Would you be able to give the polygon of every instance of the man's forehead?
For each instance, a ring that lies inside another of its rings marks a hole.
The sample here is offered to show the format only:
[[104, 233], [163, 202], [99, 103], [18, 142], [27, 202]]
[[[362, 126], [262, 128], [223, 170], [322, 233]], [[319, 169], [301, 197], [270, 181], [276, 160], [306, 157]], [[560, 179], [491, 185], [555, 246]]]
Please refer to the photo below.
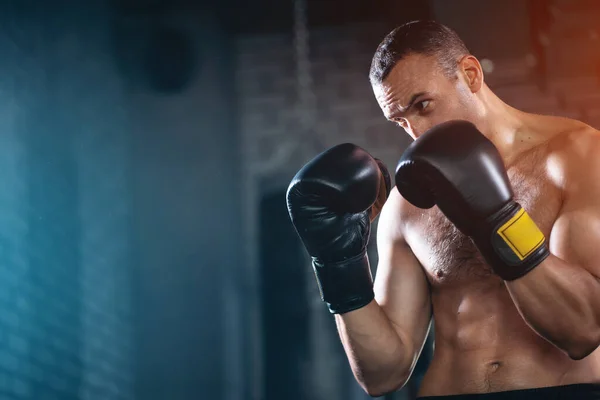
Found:
[[393, 107], [402, 106], [406, 106], [412, 97], [417, 93], [427, 92], [431, 81], [439, 73], [435, 58], [431, 56], [415, 55], [409, 55], [397, 63], [386, 78], [379, 84], [375, 85], [374, 89], [375, 95], [382, 107], [391, 103], [399, 103]]
[[439, 72], [439, 66], [435, 56], [426, 56], [418, 54], [409, 55], [397, 62], [383, 82], [393, 85], [402, 84], [407, 85], [415, 81], [426, 81], [430, 79]]
[[412, 80], [408, 80], [406, 81], [385, 81], [380, 84], [375, 85], [373, 89], [375, 96], [383, 109], [386, 110], [391, 107], [395, 109], [407, 106], [413, 96], [417, 93], [425, 92], [425, 85], [419, 82]]

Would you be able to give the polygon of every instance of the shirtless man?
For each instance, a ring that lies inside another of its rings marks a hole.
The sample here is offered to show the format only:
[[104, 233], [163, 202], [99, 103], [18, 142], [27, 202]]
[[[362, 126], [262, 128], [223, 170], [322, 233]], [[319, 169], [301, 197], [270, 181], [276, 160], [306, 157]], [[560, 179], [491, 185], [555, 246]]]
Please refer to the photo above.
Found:
[[[302, 168], [289, 186], [287, 201], [291, 218], [312, 259], [321, 294], [337, 321], [340, 337], [357, 381], [373, 397], [394, 391], [408, 382], [434, 318], [435, 344], [434, 356], [420, 386], [419, 397], [514, 399], [600, 399], [600, 293], [600, 132], [576, 120], [523, 113], [502, 102], [485, 84], [481, 66], [453, 31], [435, 22], [415, 22], [398, 27], [383, 40], [374, 56], [370, 76], [375, 96], [386, 118], [400, 125], [415, 140], [401, 158], [396, 171], [396, 187], [391, 188], [386, 166], [353, 144], [341, 144], [321, 154]], [[371, 224], [381, 209], [377, 235], [379, 262], [373, 285], [366, 253]]]

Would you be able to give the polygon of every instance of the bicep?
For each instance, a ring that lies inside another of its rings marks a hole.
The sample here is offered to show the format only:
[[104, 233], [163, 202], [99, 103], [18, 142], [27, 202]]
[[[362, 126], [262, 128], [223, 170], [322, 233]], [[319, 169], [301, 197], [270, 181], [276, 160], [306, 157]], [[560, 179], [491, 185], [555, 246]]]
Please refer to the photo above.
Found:
[[376, 300], [392, 323], [399, 336], [404, 340], [409, 340], [416, 352], [420, 351], [428, 333], [432, 316], [429, 286], [423, 270], [419, 262], [406, 242], [394, 231], [394, 217], [384, 221], [387, 213], [382, 213], [377, 234], [377, 243], [379, 259], [374, 287]]
[[562, 211], [555, 225], [556, 230], [565, 234], [558, 236], [557, 242], [561, 242], [568, 247], [565, 252], [570, 253], [573, 262], [585, 269], [597, 278], [600, 278], [600, 200], [600, 156], [600, 131], [591, 130], [577, 136], [575, 152], [571, 154], [566, 175], [565, 198]]
[[574, 263], [585, 269], [597, 278], [600, 278], [600, 204], [587, 206], [582, 205], [574, 208], [561, 214], [555, 223], [551, 237], [550, 244], [551, 252], [568, 262]]
[[600, 200], [600, 156], [600, 133], [593, 131], [578, 135], [577, 141], [572, 141], [572, 146], [566, 152], [564, 174], [564, 201], [557, 219], [554, 224], [550, 238], [550, 251], [565, 261], [577, 264], [598, 278], [600, 277]]

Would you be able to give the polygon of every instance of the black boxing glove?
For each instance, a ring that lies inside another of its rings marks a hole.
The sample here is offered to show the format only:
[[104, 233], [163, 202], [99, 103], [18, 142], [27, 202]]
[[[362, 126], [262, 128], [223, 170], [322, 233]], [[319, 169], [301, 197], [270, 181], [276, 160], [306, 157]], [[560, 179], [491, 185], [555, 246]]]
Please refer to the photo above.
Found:
[[364, 307], [374, 299], [373, 282], [367, 255], [367, 245], [369, 240], [371, 223], [388, 197], [391, 187], [390, 176], [385, 166], [359, 147], [349, 143], [336, 146], [320, 154], [304, 166], [295, 176], [289, 186], [287, 193], [287, 204], [289, 215], [294, 226], [312, 259], [312, 263], [322, 300], [326, 302], [331, 313], [344, 313]]
[[522, 207], [513, 199], [514, 195], [501, 157], [495, 146], [472, 123], [465, 121], [450, 121], [430, 129], [409, 146], [398, 163], [395, 176], [396, 186], [405, 199], [420, 208], [430, 208], [435, 204], [460, 231], [471, 238], [486, 261], [503, 280], [514, 280], [526, 274], [538, 265], [550, 254], [544, 235]]

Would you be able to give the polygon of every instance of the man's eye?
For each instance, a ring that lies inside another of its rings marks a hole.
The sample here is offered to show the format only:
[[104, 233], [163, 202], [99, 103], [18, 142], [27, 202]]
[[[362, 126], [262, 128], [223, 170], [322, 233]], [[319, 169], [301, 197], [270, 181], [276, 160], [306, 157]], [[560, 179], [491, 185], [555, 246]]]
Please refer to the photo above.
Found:
[[418, 103], [419, 105], [418, 107], [420, 111], [425, 111], [428, 106], [430, 102], [429, 100], [425, 100]]
[[403, 128], [406, 128], [407, 124], [405, 119], [401, 118], [394, 118], [393, 120], [396, 124], [397, 125]]

